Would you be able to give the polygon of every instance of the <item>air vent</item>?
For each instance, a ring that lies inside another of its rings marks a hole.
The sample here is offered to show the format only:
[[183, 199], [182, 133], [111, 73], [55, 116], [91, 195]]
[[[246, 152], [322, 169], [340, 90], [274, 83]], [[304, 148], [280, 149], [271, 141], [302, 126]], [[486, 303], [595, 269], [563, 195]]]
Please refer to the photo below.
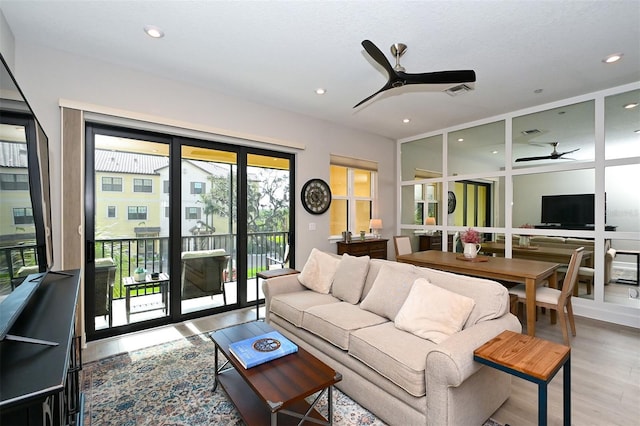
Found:
[[444, 91], [451, 96], [455, 96], [474, 90], [472, 87], [465, 84], [462, 84], [455, 86]]
[[532, 129], [530, 130], [525, 130], [521, 132], [523, 135], [528, 136], [537, 134], [541, 133], [541, 131], [537, 129]]

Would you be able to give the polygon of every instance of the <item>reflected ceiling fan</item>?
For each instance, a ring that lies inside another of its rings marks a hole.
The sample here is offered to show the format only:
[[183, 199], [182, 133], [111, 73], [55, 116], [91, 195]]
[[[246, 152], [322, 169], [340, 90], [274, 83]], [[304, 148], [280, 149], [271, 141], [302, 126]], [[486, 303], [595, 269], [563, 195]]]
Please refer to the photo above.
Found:
[[515, 162], [519, 162], [532, 161], [550, 159], [554, 160], [559, 159], [570, 159], [568, 158], [563, 158], [564, 155], [572, 153], [577, 151], [581, 148], [576, 148], [576, 149], [564, 152], [558, 152], [557, 149], [559, 142], [548, 142], [553, 148], [552, 154], [544, 156], [524, 157], [516, 159]]
[[364, 40], [361, 44], [370, 56], [387, 71], [388, 77], [387, 83], [379, 90], [354, 106], [355, 108], [366, 102], [380, 93], [393, 88], [401, 87], [408, 84], [449, 84], [475, 82], [476, 76], [474, 70], [459, 70], [443, 71], [424, 73], [405, 73], [405, 68], [400, 65], [400, 57], [404, 54], [407, 49], [407, 45], [400, 43], [396, 43], [391, 46], [391, 52], [396, 60], [396, 64], [393, 68], [388, 60], [379, 48], [369, 40]]

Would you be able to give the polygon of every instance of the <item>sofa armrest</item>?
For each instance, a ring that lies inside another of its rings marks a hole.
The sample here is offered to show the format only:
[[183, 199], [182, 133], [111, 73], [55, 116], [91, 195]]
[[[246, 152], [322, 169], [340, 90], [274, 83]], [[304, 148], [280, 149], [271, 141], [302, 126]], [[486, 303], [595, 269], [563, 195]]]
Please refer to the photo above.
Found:
[[426, 361], [425, 378], [428, 390], [430, 383], [447, 386], [458, 387], [468, 378], [478, 371], [483, 366], [473, 360], [473, 351], [505, 330], [509, 330], [520, 333], [523, 329], [520, 323], [514, 315], [508, 313], [494, 320], [480, 322], [451, 336], [428, 353]]
[[298, 274], [291, 274], [293, 275], [288, 275], [271, 278], [263, 281], [262, 285], [262, 289], [265, 296], [265, 319], [268, 323], [270, 315], [270, 300], [276, 295], [301, 291], [306, 289], [298, 280]]

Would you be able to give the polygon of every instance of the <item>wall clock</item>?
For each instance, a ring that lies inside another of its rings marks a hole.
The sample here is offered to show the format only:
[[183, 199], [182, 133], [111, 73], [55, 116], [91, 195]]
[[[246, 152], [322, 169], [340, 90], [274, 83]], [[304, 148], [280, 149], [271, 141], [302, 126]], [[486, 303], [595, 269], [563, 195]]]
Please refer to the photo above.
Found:
[[450, 191], [448, 191], [448, 214], [450, 214], [454, 212], [456, 207], [456, 197], [454, 192]]
[[332, 197], [331, 196], [331, 191], [329, 185], [321, 179], [310, 179], [305, 183], [302, 189], [301, 196], [303, 206], [310, 214], [321, 214], [327, 211], [330, 205]]

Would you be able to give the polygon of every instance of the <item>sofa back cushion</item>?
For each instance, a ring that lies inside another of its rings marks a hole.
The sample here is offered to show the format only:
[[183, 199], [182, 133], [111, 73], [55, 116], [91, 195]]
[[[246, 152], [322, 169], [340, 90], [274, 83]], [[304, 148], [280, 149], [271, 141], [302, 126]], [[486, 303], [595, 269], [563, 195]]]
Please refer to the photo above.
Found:
[[332, 295], [344, 301], [352, 304], [356, 304], [360, 301], [367, 274], [369, 267], [369, 256], [356, 257], [345, 253], [342, 257], [336, 271], [331, 289]]
[[378, 273], [370, 291], [360, 304], [361, 308], [387, 318], [393, 321], [405, 301], [414, 282], [418, 277], [415, 272], [415, 268], [394, 268], [391, 261], [389, 264], [382, 265]]
[[321, 251], [317, 249], [313, 248], [308, 259], [303, 268], [302, 272], [298, 275], [298, 279], [301, 284], [314, 291], [324, 294], [329, 294], [334, 277], [340, 261], [340, 258]]

